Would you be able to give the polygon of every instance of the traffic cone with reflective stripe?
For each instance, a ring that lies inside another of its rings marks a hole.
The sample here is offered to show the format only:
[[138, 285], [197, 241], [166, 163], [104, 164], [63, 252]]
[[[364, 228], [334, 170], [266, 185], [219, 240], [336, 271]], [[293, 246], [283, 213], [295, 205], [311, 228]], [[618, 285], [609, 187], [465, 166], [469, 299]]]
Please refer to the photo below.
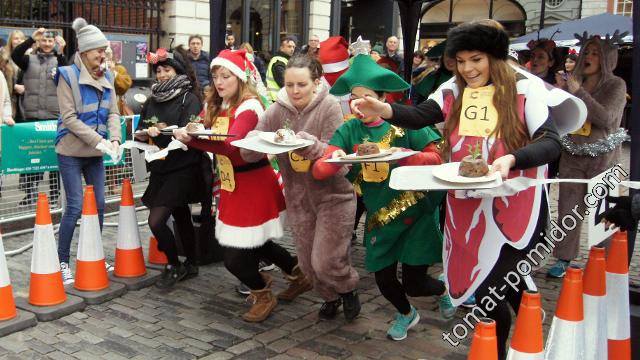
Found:
[[565, 275], [556, 308], [556, 312], [552, 322], [547, 341], [547, 346], [545, 350], [545, 359], [552, 360], [580, 360], [584, 359], [584, 342], [585, 338], [583, 306], [583, 283], [582, 281], [583, 273], [581, 269], [569, 267]]
[[115, 266], [114, 275], [120, 277], [139, 277], [146, 274], [146, 270], [143, 253], [140, 240], [131, 183], [129, 179], [124, 179], [122, 186], [121, 201], [118, 222], [118, 234], [115, 258]]
[[12, 319], [17, 316], [17, 311], [14, 299], [4, 251], [3, 242], [0, 235], [0, 321]]
[[540, 360], [544, 359], [544, 352], [542, 324], [541, 295], [537, 292], [529, 291], [525, 291], [522, 297], [520, 306], [518, 311], [515, 328], [507, 358], [509, 360]]
[[498, 360], [498, 351], [496, 331], [496, 323], [492, 319], [486, 318], [481, 318], [479, 322], [476, 325], [470, 349], [468, 356], [468, 360]]
[[630, 313], [629, 290], [628, 263], [627, 233], [618, 231], [614, 235], [609, 248], [609, 254], [606, 263], [607, 316], [608, 352], [608, 358], [618, 360], [631, 360], [630, 327]]
[[155, 237], [151, 235], [149, 243], [148, 260], [150, 264], [160, 265], [164, 265], [168, 264], [168, 260], [166, 256], [163, 252], [158, 249], [158, 243]]
[[101, 238], [101, 234], [97, 209], [94, 191], [92, 185], [87, 185], [85, 189], [79, 237], [74, 288], [83, 291], [96, 291], [108, 288], [109, 284]]
[[607, 360], [607, 310], [606, 271], [605, 248], [592, 246], [584, 273], [583, 286], [584, 318], [585, 328], [585, 360]]
[[60, 304], [66, 301], [67, 297], [65, 293], [61, 272], [57, 249], [47, 197], [45, 193], [39, 193], [38, 196], [34, 232], [29, 295], [28, 302], [33, 305], [40, 306], [50, 306]]

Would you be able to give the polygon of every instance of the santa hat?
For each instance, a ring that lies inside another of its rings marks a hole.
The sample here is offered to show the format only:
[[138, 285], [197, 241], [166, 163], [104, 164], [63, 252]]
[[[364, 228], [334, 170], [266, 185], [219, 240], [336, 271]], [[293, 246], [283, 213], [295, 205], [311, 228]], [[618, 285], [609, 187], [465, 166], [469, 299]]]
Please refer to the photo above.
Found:
[[218, 55], [218, 56], [211, 61], [210, 68], [211, 69], [215, 66], [221, 66], [227, 69], [241, 80], [246, 83], [249, 78], [253, 78], [252, 74], [256, 71], [255, 67], [248, 57], [245, 48], [240, 50], [222, 50]]
[[349, 67], [349, 53], [348, 49], [349, 45], [343, 37], [339, 36], [334, 36], [320, 43], [320, 46], [318, 58], [322, 66], [325, 79], [332, 85]]

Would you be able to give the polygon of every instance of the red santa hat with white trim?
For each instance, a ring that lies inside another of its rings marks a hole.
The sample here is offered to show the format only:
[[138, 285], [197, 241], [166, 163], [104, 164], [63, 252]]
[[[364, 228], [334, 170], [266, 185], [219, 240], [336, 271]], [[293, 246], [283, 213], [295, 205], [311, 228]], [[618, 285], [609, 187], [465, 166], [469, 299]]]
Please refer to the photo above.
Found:
[[220, 52], [217, 57], [212, 60], [210, 66], [210, 70], [215, 66], [221, 66], [227, 69], [241, 80], [246, 83], [248, 79], [255, 81], [255, 76], [256, 68], [247, 56], [246, 50], [243, 49], [239, 50], [231, 50], [225, 49]]
[[345, 39], [341, 36], [333, 36], [320, 43], [318, 59], [322, 65], [325, 78], [330, 85], [333, 85], [340, 76], [348, 70], [349, 66], [349, 45]]

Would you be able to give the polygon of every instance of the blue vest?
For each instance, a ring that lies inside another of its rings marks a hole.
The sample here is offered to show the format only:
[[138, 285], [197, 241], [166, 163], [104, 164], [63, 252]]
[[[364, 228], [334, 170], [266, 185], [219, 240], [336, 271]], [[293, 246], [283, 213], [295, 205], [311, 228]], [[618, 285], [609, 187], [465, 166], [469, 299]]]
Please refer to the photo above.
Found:
[[[76, 64], [68, 66], [60, 67], [54, 79], [56, 86], [61, 76], [70, 87], [72, 91], [78, 119], [88, 126], [92, 128], [105, 139], [107, 139], [107, 123], [113, 98], [113, 92], [111, 88], [106, 88], [101, 92], [96, 88], [90, 85], [79, 84], [80, 70]], [[70, 132], [63, 123], [62, 115], [58, 118], [56, 140], [56, 144], [66, 135]], [[112, 82], [110, 73], [106, 72], [105, 76], [109, 82]]]

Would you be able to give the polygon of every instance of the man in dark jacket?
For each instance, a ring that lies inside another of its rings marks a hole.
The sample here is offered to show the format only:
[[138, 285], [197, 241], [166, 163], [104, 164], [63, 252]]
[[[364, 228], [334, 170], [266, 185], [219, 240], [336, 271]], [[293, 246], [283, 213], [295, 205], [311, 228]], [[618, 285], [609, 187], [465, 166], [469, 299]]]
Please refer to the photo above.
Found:
[[392, 60], [398, 66], [397, 73], [403, 76], [404, 72], [404, 64], [403, 55], [399, 51], [399, 39], [395, 36], [391, 36], [387, 39], [386, 44], [386, 52], [384, 56]]
[[279, 50], [272, 58], [268, 64], [266, 77], [267, 89], [269, 96], [273, 102], [276, 100], [278, 91], [284, 86], [284, 74], [289, 58], [294, 54], [296, 46], [295, 38], [291, 37], [286, 37], [281, 41]]
[[[23, 71], [23, 82], [25, 90], [22, 100], [22, 107], [24, 121], [28, 122], [57, 119], [60, 114], [56, 92], [57, 88], [53, 80], [60, 66], [66, 66], [66, 59], [63, 53], [66, 43], [56, 32], [40, 28], [34, 32], [32, 36], [16, 47], [11, 55], [13, 62]], [[37, 197], [38, 184], [43, 178], [43, 173], [33, 173], [31, 174], [20, 174], [19, 187], [26, 192], [26, 197], [18, 204], [22, 206], [29, 206], [35, 204]], [[59, 195], [60, 182], [58, 172], [49, 172], [50, 202], [56, 204]], [[27, 50], [31, 48], [36, 42], [38, 47], [31, 55], [26, 55]], [[57, 44], [58, 50], [54, 49]]]
[[202, 36], [197, 34], [195, 34], [190, 36], [188, 41], [189, 47], [189, 59], [191, 62], [192, 67], [195, 73], [201, 89], [210, 84], [210, 73], [209, 69], [210, 57], [208, 53], [202, 50], [203, 43]]

